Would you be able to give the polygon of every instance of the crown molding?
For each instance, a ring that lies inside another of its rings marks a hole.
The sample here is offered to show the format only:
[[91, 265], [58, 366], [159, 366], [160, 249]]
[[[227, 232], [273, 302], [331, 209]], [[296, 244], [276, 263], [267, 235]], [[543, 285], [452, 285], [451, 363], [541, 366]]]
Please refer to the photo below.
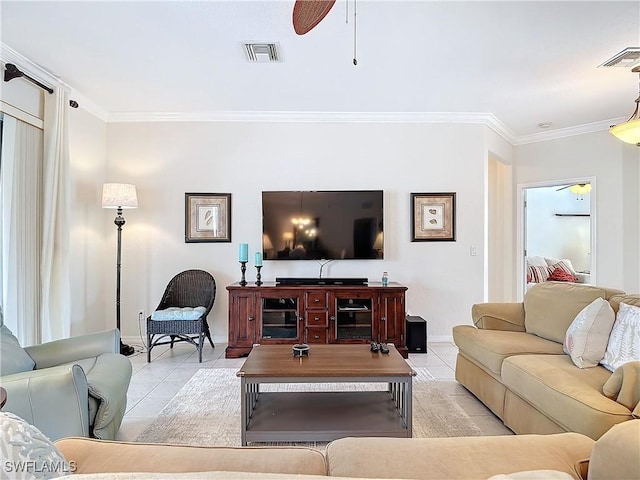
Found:
[[61, 88], [69, 92], [70, 97], [78, 102], [79, 107], [96, 117], [106, 122], [108, 117], [107, 111], [88, 99], [88, 98], [67, 84], [58, 77], [5, 44], [0, 41], [0, 59], [4, 64], [9, 63], [15, 64], [20, 70], [44, 84], [54, 88]]
[[290, 122], [318, 122], [403, 123], [445, 123], [468, 124], [484, 124], [491, 128], [508, 141], [513, 143], [515, 136], [509, 129], [492, 114], [488, 113], [446, 112], [311, 112], [289, 111], [255, 111], [233, 112], [228, 111], [224, 112], [110, 112], [107, 121], [111, 123], [144, 122]]
[[515, 142], [511, 142], [515, 145], [522, 145], [563, 138], [608, 130], [611, 126], [625, 121], [624, 117], [590, 123], [576, 126], [557, 129], [551, 131], [547, 131], [534, 134], [520, 136], [515, 138]]

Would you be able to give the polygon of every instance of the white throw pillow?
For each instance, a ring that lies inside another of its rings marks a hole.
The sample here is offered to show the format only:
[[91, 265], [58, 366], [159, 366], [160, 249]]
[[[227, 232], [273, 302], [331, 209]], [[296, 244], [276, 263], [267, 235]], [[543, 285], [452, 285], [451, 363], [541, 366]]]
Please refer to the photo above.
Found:
[[69, 464], [53, 443], [39, 429], [17, 416], [8, 412], [0, 412], [0, 451], [0, 458], [2, 458], [2, 468], [0, 472], [0, 478], [23, 479], [41, 478], [45, 479], [66, 476], [72, 473], [74, 465]]
[[574, 364], [580, 368], [588, 368], [597, 366], [604, 356], [615, 319], [615, 314], [608, 301], [597, 297], [593, 302], [582, 309], [575, 318], [567, 330], [563, 346], [563, 351], [570, 356]]
[[604, 357], [601, 362], [604, 367], [613, 372], [618, 367], [627, 362], [640, 360], [640, 307], [629, 305], [621, 302], [619, 309], [609, 340]]

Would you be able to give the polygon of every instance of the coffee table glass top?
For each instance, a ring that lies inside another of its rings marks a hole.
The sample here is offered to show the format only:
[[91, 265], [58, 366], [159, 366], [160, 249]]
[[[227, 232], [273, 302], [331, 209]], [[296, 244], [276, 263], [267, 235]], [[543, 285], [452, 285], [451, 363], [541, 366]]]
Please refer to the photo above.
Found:
[[353, 345], [339, 345], [311, 344], [308, 356], [294, 358], [291, 345], [258, 345], [253, 348], [237, 375], [247, 377], [386, 377], [412, 376], [416, 374], [392, 345], [389, 345], [389, 354], [383, 354], [379, 352], [371, 352], [369, 344]]

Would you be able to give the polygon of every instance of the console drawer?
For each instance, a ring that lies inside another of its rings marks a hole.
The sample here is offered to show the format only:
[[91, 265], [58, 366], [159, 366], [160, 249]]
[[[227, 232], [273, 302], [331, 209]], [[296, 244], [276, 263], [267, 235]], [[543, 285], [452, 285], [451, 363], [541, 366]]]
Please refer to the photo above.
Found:
[[327, 296], [326, 292], [307, 292], [306, 297], [306, 308], [326, 308], [327, 304]]
[[305, 326], [310, 327], [328, 327], [328, 312], [325, 310], [307, 310], [305, 317]]
[[307, 328], [307, 344], [320, 343], [327, 343], [327, 328]]

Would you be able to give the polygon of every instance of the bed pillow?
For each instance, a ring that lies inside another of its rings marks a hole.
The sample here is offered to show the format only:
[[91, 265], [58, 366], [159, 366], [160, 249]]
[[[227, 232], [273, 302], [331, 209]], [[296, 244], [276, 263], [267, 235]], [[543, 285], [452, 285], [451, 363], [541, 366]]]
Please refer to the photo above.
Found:
[[604, 356], [615, 319], [615, 314], [609, 302], [601, 298], [597, 298], [580, 311], [568, 328], [563, 345], [563, 351], [570, 356], [574, 364], [580, 368], [589, 368], [597, 366]]
[[559, 259], [549, 258], [545, 257], [545, 260], [548, 266], [553, 266], [551, 267], [559, 266], [562, 262], [562, 266], [566, 268], [571, 274], [576, 275], [576, 271], [572, 264], [572, 262], [568, 259]]
[[531, 265], [527, 267], [527, 278], [530, 283], [542, 283], [547, 281], [552, 272], [551, 267], [545, 266], [533, 266]]
[[549, 276], [548, 279], [550, 281], [559, 281], [577, 283], [577, 278], [569, 272], [564, 269], [560, 267], [556, 267]]
[[0, 374], [1, 376], [33, 370], [35, 366], [35, 362], [33, 360], [20, 345], [18, 340], [6, 326], [2, 325], [0, 328], [0, 352], [2, 352], [2, 360], [0, 363]]
[[627, 362], [640, 360], [640, 307], [631, 305], [621, 302], [609, 339], [604, 356], [601, 363], [604, 367], [613, 372], [620, 366]]

